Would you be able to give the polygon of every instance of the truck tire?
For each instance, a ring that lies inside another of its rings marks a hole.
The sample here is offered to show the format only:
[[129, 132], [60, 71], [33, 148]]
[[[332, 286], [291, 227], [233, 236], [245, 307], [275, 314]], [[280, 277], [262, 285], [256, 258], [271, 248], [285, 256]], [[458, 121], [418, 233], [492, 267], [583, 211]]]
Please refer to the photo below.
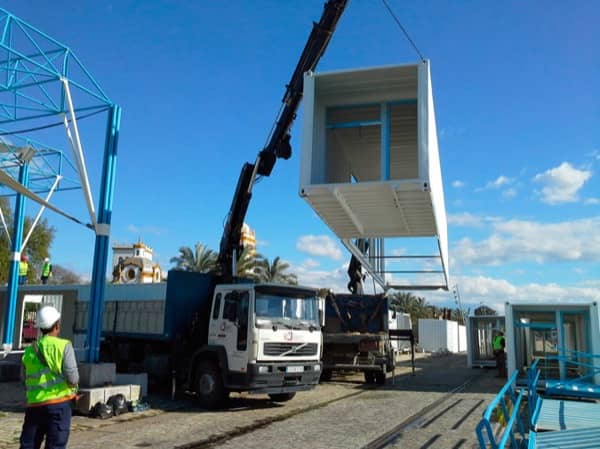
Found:
[[228, 396], [228, 394], [224, 387], [222, 377], [218, 367], [213, 361], [203, 361], [199, 363], [196, 376], [195, 389], [197, 396], [198, 403], [204, 408], [209, 409], [214, 409], [222, 406]]
[[375, 371], [374, 374], [375, 379], [375, 383], [379, 385], [384, 385], [386, 380], [386, 368], [384, 364], [381, 369], [380, 371]]
[[367, 384], [373, 384], [375, 381], [375, 373], [372, 371], [364, 371], [364, 375], [365, 381]]
[[332, 370], [328, 369], [324, 369], [326, 370], [323, 370], [320, 377], [319, 382], [327, 382], [331, 380], [332, 378]]
[[294, 398], [296, 394], [295, 392], [292, 392], [288, 393], [269, 394], [269, 398], [274, 402], [286, 402]]

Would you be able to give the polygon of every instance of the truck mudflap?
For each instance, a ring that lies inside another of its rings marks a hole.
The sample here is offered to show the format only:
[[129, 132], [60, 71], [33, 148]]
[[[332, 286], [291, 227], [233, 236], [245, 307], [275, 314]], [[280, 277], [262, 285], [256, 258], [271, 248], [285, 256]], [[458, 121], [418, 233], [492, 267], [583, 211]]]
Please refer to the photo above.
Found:
[[245, 391], [251, 394], [269, 394], [286, 393], [309, 390], [313, 388], [318, 384], [322, 369], [322, 364], [318, 361], [305, 361], [307, 362], [277, 363], [265, 363], [249, 364], [245, 374], [234, 374], [229, 378], [233, 383], [228, 383], [227, 388], [234, 391], [236, 390]]

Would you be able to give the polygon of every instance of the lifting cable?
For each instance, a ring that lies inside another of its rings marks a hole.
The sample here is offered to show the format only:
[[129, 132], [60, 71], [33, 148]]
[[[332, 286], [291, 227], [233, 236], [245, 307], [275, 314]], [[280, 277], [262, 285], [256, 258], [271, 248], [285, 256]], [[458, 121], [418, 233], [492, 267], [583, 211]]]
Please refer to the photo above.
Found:
[[425, 62], [425, 58], [424, 57], [408, 33], [395, 14], [386, 0], [382, 0], [382, 2], [405, 36], [416, 52], [422, 61]]

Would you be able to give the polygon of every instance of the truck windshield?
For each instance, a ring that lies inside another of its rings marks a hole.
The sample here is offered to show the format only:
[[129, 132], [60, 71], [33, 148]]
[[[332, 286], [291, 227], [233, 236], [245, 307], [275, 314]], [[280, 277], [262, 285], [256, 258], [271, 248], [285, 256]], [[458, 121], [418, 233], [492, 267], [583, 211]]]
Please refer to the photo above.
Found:
[[274, 325], [279, 324], [288, 327], [304, 327], [317, 326], [318, 320], [318, 303], [316, 297], [305, 297], [275, 294], [257, 293], [256, 298], [255, 309], [257, 324]]

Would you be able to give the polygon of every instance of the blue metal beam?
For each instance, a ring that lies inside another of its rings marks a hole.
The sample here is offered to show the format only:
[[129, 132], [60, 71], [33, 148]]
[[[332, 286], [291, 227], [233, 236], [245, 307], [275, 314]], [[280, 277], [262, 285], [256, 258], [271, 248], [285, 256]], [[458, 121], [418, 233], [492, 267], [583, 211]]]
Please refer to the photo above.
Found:
[[[25, 197], [17, 193], [16, 200], [13, 236], [11, 248], [11, 259], [9, 263], [9, 274], [7, 292], [7, 299], [3, 340], [5, 347], [12, 348], [15, 324], [16, 308], [17, 304], [20, 255], [20, 248], [22, 244], [24, 222], [25, 210]], [[19, 173], [19, 182], [26, 187], [28, 186], [29, 168], [28, 163], [22, 163]]]
[[121, 116], [121, 107], [114, 105], [109, 111], [102, 175], [102, 182], [98, 212], [98, 225], [96, 229], [96, 236], [88, 315], [88, 322], [86, 352], [86, 361], [90, 363], [97, 363], [99, 359], [99, 351], [102, 326], [102, 319], [106, 273], [109, 251], [109, 243], [110, 227], [113, 203], [117, 156], [117, 150]]

